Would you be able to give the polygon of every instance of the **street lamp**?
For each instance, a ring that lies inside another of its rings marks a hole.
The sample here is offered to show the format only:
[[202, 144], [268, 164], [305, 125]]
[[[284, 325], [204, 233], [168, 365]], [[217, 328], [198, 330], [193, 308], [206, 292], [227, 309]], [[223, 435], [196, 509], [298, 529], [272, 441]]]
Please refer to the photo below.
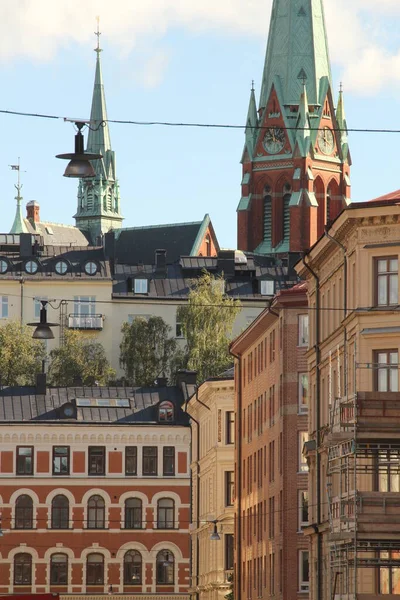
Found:
[[60, 154], [55, 157], [57, 158], [71, 161], [67, 165], [64, 175], [65, 177], [80, 178], [95, 177], [95, 172], [90, 160], [95, 160], [103, 158], [101, 154], [85, 153], [84, 146], [84, 137], [81, 131], [87, 122], [84, 121], [76, 121], [75, 124], [78, 130], [75, 136], [75, 152], [73, 153]]
[[216, 520], [210, 522], [214, 524], [213, 532], [210, 536], [210, 540], [213, 541], [220, 541], [221, 539], [217, 529], [217, 525], [218, 521]]
[[55, 327], [60, 326], [56, 323], [47, 323], [47, 311], [46, 307], [49, 302], [45, 300], [41, 300], [40, 321], [39, 323], [36, 322], [28, 323], [28, 326], [36, 327], [36, 328], [32, 336], [34, 339], [45, 340], [50, 339], [54, 339], [54, 335], [50, 327]]

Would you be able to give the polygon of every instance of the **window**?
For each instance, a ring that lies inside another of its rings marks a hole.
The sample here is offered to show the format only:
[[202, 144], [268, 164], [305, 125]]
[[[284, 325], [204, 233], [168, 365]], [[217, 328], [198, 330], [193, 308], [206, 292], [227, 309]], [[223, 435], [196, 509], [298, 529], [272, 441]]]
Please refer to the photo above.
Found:
[[148, 280], [146, 279], [134, 279], [134, 293], [137, 294], [147, 294], [148, 292]]
[[156, 566], [156, 584], [174, 584], [174, 555], [170, 551], [164, 550], [157, 553]]
[[36, 261], [32, 260], [28, 260], [25, 264], [24, 268], [25, 268], [26, 273], [31, 274], [35, 274], [38, 270], [38, 264]]
[[125, 450], [125, 475], [137, 475], [137, 446], [128, 446]]
[[0, 259], [0, 274], [5, 274], [7, 271], [9, 267], [9, 265], [8, 261], [3, 258], [4, 259]]
[[53, 475], [69, 475], [70, 465], [70, 448], [66, 446], [53, 446], [53, 456], [52, 471]]
[[164, 498], [159, 500], [157, 504], [157, 529], [174, 529], [174, 515], [175, 507], [173, 499]]
[[308, 465], [306, 460], [303, 454], [304, 445], [308, 440], [308, 433], [306, 432], [300, 432], [299, 435], [299, 472], [308, 472]]
[[381, 258], [376, 260], [376, 289], [375, 293], [377, 306], [398, 305], [398, 257], [389, 257], [387, 258]]
[[105, 529], [105, 503], [103, 498], [99, 495], [95, 495], [90, 498], [88, 502], [88, 521], [87, 529]]
[[269, 536], [272, 540], [273, 539], [275, 535], [275, 497], [271, 497], [270, 499], [269, 497]]
[[142, 529], [142, 501], [137, 498], [130, 498], [125, 501], [125, 529]]
[[397, 453], [392, 453], [389, 449], [378, 452], [377, 461], [378, 491], [385, 492], [400, 492], [400, 481], [399, 458]]
[[17, 498], [16, 502], [15, 511], [15, 529], [33, 529], [33, 501], [31, 497], [27, 495], [22, 495]]
[[125, 553], [124, 560], [124, 585], [142, 585], [142, 558], [140, 552], [133, 550], [131, 550]]
[[1, 299], [1, 318], [8, 318], [9, 314], [8, 309], [8, 296], [2, 296]]
[[227, 534], [224, 536], [225, 540], [225, 570], [233, 570], [234, 566], [234, 538], [233, 534]]
[[298, 332], [299, 336], [298, 343], [299, 346], [308, 346], [309, 340], [309, 318], [307, 314], [298, 315]]
[[89, 316], [94, 316], [96, 313], [96, 296], [74, 296], [74, 312], [75, 316], [80, 316], [84, 317]]
[[84, 270], [86, 274], [92, 276], [96, 274], [98, 270], [98, 266], [95, 262], [91, 261], [87, 261], [84, 266]]
[[150, 476], [158, 474], [157, 464], [158, 460], [157, 447], [143, 447], [143, 463], [142, 474]]
[[143, 319], [147, 321], [153, 316], [149, 314], [129, 314], [127, 320], [128, 324], [132, 324], [136, 319]]
[[235, 428], [234, 411], [227, 411], [226, 414], [226, 444], [234, 444], [235, 442]]
[[299, 413], [308, 413], [308, 373], [300, 373], [298, 377], [298, 397]]
[[261, 295], [273, 296], [275, 292], [275, 282], [271, 280], [264, 280], [260, 281], [260, 291]]
[[54, 529], [69, 529], [69, 502], [67, 498], [63, 495], [57, 495], [52, 499], [51, 526]]
[[376, 351], [374, 354], [374, 359], [376, 375], [375, 378], [375, 390], [381, 392], [399, 392], [398, 379], [398, 350], [388, 350], [386, 351]]
[[179, 319], [178, 318], [178, 313], [176, 316], [175, 336], [177, 338], [183, 338], [184, 336], [182, 328], [182, 325]]
[[234, 504], [234, 472], [232, 471], [226, 471], [225, 474], [225, 506], [233, 506]]
[[93, 553], [88, 555], [87, 560], [87, 574], [86, 581], [87, 585], [104, 585], [104, 558], [102, 554], [97, 553]]
[[168, 401], [165, 401], [159, 404], [159, 422], [163, 423], [164, 422], [173, 422], [174, 420], [174, 407], [173, 403]]
[[57, 261], [55, 265], [55, 269], [56, 273], [60, 275], [64, 275], [67, 273], [68, 269], [68, 264], [66, 261], [60, 260], [62, 261]]
[[175, 475], [175, 447], [163, 447], [163, 475], [167, 476], [171, 476]]
[[309, 551], [299, 551], [299, 592], [305, 592], [309, 591]]
[[17, 454], [16, 475], [33, 475], [33, 462], [34, 450], [32, 446], [17, 446]]
[[31, 585], [32, 581], [32, 558], [30, 554], [25, 553], [15, 554], [14, 561], [14, 585]]
[[302, 490], [298, 491], [299, 499], [299, 529], [308, 525], [309, 523], [309, 519], [308, 496], [308, 491]]
[[[400, 569], [398, 565], [400, 560], [400, 551], [396, 550], [393, 550], [388, 552], [380, 551], [379, 556], [380, 560], [383, 562], [387, 561], [388, 566], [381, 566], [379, 570], [379, 588], [378, 593], [386, 595], [390, 594], [397, 595], [400, 593]], [[396, 561], [396, 566], [390, 566], [390, 561]]]
[[89, 447], [88, 452], [89, 450], [89, 454], [88, 475], [105, 475], [105, 447]]
[[52, 554], [50, 562], [50, 585], [68, 585], [68, 557], [64, 554]]

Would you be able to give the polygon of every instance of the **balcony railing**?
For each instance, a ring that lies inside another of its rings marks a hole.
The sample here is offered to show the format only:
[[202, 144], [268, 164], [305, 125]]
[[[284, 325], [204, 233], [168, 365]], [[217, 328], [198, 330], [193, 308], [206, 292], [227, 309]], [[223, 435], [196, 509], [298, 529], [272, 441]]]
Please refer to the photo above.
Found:
[[70, 314], [68, 317], [68, 328], [72, 329], [87, 330], [103, 330], [103, 316], [99, 314], [93, 315], [88, 315]]

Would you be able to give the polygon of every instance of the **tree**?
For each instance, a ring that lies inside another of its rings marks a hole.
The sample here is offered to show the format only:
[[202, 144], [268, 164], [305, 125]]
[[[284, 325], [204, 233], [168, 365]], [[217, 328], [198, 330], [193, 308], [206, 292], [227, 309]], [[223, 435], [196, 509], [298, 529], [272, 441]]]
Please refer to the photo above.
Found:
[[8, 386], [27, 385], [31, 385], [35, 383], [36, 374], [42, 372], [42, 362], [45, 358], [46, 354], [44, 345], [40, 341], [32, 339], [33, 329], [22, 325], [17, 321], [10, 321], [0, 328], [0, 384]]
[[88, 339], [83, 333], [73, 330], [65, 332], [65, 341], [63, 345], [51, 351], [50, 355], [49, 378], [52, 385], [59, 386], [72, 386], [77, 378], [81, 379], [84, 385], [89, 385], [96, 382], [100, 385], [106, 385], [115, 375], [115, 371], [111, 367], [105, 353], [103, 346], [98, 342], [92, 339]]
[[124, 368], [126, 376], [133, 385], [140, 386], [152, 386], [159, 375], [169, 375], [176, 351], [177, 345], [176, 340], [170, 337], [171, 327], [160, 317], [153, 316], [147, 320], [140, 317], [135, 318], [131, 323], [124, 323], [122, 329], [123, 338], [120, 347], [120, 364]]
[[232, 364], [232, 358], [229, 353], [229, 346], [234, 322], [241, 309], [240, 301], [227, 297], [224, 292], [224, 279], [205, 272], [201, 277], [192, 283], [187, 305], [178, 308], [177, 319], [181, 324], [183, 333], [187, 341], [186, 350], [186, 367], [198, 372], [198, 382], [200, 383], [211, 377], [219, 375]]

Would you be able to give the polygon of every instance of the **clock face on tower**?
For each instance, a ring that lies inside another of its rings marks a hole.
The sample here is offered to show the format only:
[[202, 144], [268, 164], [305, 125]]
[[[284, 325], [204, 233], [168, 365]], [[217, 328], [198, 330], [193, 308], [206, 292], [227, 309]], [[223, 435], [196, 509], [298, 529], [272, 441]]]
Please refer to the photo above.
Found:
[[278, 154], [283, 148], [286, 140], [285, 133], [283, 129], [278, 127], [272, 127], [267, 129], [263, 142], [264, 149], [270, 154]]
[[318, 146], [321, 152], [327, 155], [333, 154], [334, 146], [334, 137], [332, 131], [327, 127], [325, 127], [318, 132]]

